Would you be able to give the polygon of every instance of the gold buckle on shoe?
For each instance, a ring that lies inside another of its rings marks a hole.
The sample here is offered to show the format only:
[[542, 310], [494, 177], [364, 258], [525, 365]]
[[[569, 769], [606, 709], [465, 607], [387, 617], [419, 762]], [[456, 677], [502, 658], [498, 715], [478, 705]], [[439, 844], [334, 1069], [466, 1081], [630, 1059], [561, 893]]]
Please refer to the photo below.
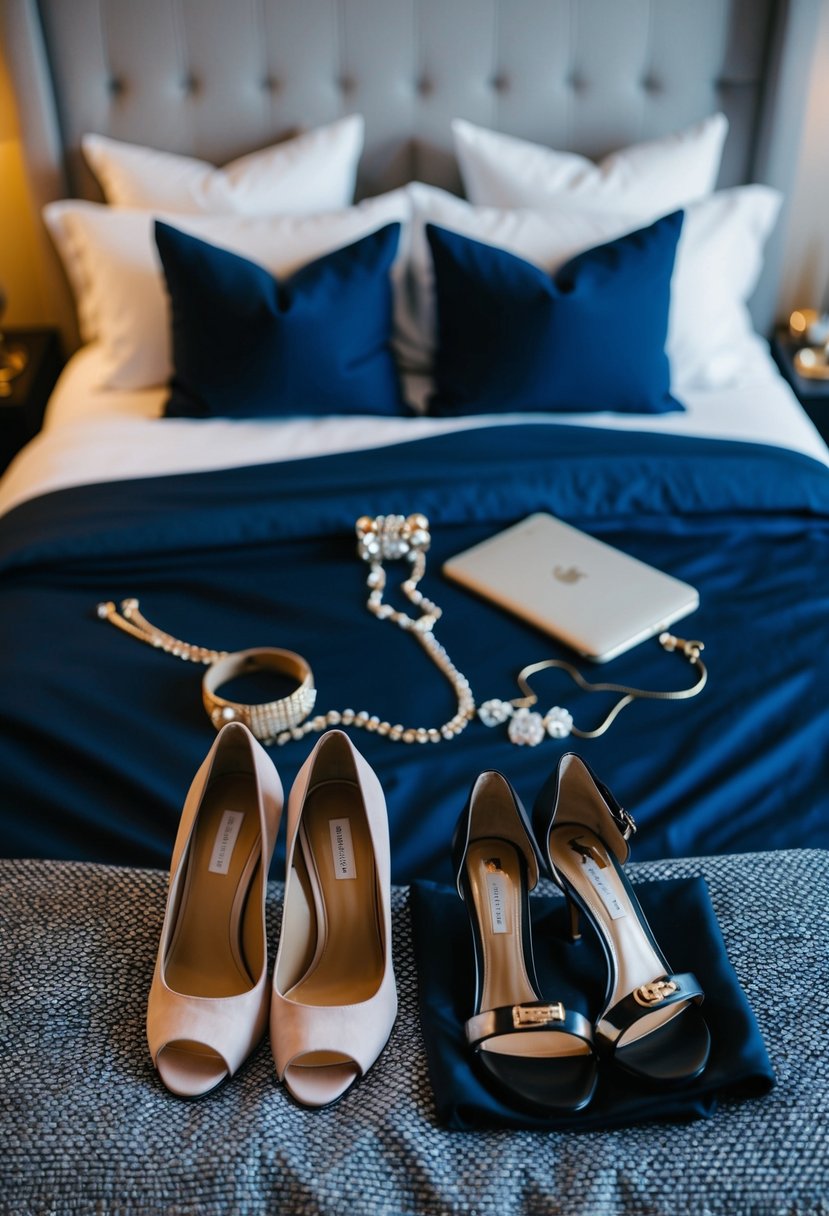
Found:
[[517, 1030], [532, 1026], [539, 1026], [565, 1021], [565, 1011], [562, 1002], [556, 1002], [552, 1004], [530, 1006], [514, 1005], [512, 1009], [513, 1027]]
[[641, 1006], [648, 1008], [659, 1004], [678, 990], [678, 985], [672, 980], [655, 980], [637, 988], [632, 994], [635, 1002]]
[[634, 819], [630, 813], [620, 806], [617, 812], [613, 814], [616, 819], [623, 837], [626, 841], [637, 832], [637, 827]]

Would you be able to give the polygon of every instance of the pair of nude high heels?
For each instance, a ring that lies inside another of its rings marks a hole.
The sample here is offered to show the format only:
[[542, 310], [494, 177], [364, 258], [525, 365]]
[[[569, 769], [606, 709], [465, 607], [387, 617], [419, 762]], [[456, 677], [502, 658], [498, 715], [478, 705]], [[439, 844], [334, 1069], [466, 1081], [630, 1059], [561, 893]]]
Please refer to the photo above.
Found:
[[338, 1100], [376, 1060], [390, 1035], [398, 1007], [391, 952], [389, 837], [385, 801], [377, 776], [344, 733], [334, 730], [322, 736], [299, 772], [287, 802], [286, 882], [281, 932], [272, 983], [269, 978], [265, 910], [267, 876], [283, 809], [283, 787], [270, 758], [243, 724], [224, 725], [195, 778], [186, 799], [173, 852], [167, 903], [147, 1013], [147, 1038], [153, 1062], [168, 1091], [185, 1098], [202, 1097], [233, 1076], [264, 1035], [268, 1025], [277, 1075], [297, 1102], [317, 1108]]

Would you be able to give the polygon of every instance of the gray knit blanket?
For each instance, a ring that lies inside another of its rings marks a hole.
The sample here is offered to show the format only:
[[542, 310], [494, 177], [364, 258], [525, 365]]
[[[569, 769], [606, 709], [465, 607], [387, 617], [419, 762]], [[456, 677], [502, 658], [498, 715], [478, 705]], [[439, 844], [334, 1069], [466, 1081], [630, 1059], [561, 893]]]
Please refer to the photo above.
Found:
[[[772, 1093], [760, 1099], [722, 1103], [712, 1119], [688, 1123], [655, 1123], [607, 1132], [448, 1132], [436, 1122], [417, 1014], [417, 988], [405, 888], [394, 891], [395, 964], [400, 994], [400, 1014], [389, 1045], [367, 1077], [334, 1108], [312, 1112], [295, 1106], [277, 1084], [266, 1042], [231, 1083], [199, 1103], [186, 1103], [169, 1096], [154, 1076], [144, 1037], [145, 1007], [164, 906], [165, 874], [68, 862], [0, 861], [0, 1213], [16, 1216], [158, 1213], [192, 1216], [348, 1213], [352, 1216], [473, 1216], [526, 1212], [527, 1216], [782, 1216], [829, 1214], [829, 852], [799, 851], [664, 862], [630, 867], [633, 880], [704, 875], [732, 961], [758, 1018], [778, 1079]], [[280, 887], [270, 887], [271, 943], [277, 941]]]

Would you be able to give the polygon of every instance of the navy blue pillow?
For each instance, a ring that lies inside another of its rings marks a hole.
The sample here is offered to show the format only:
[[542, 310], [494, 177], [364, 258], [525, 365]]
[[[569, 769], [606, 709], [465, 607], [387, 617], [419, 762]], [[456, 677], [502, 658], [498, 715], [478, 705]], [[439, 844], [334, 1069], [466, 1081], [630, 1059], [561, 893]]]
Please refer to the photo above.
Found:
[[405, 414], [396, 366], [389, 347], [392, 321], [392, 295], [389, 273], [399, 242], [400, 224], [392, 224], [310, 263], [280, 282], [262, 266], [156, 221], [155, 234], [171, 301], [174, 370], [166, 415], [188, 417], [270, 417], [281, 415], [368, 414]]
[[553, 275], [508, 252], [432, 225], [426, 225], [436, 277], [438, 343], [435, 366], [435, 389], [429, 412], [444, 415], [513, 411], [611, 411], [631, 413], [661, 413], [685, 408], [670, 394], [670, 366], [665, 352], [672, 271], [684, 213], [678, 210], [645, 228], [577, 255]]

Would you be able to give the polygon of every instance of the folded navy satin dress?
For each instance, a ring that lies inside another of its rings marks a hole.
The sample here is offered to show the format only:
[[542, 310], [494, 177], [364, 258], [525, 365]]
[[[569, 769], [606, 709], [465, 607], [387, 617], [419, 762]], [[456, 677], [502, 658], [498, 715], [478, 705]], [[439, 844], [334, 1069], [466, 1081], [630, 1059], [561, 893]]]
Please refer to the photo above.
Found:
[[[696, 877], [637, 883], [636, 895], [673, 970], [695, 972], [706, 993], [703, 1009], [713, 1041], [709, 1063], [703, 1075], [680, 1089], [664, 1091], [641, 1086], [602, 1059], [597, 1094], [586, 1111], [542, 1116], [511, 1106], [489, 1087], [464, 1039], [464, 1022], [473, 1013], [474, 967], [471, 937], [465, 907], [454, 889], [421, 880], [411, 886], [411, 905], [422, 1025], [431, 1082], [440, 1121], [458, 1131], [497, 1127], [536, 1129], [586, 1129], [609, 1128], [658, 1119], [688, 1119], [713, 1115], [720, 1097], [758, 1097], [770, 1091], [775, 1076], [753, 1012], [730, 963], [703, 878]], [[532, 896], [533, 943], [540, 990], [546, 1000], [559, 1000], [595, 1020], [602, 1007], [607, 971], [599, 940], [582, 919], [583, 938], [574, 945], [566, 939], [564, 898], [555, 896]]]

